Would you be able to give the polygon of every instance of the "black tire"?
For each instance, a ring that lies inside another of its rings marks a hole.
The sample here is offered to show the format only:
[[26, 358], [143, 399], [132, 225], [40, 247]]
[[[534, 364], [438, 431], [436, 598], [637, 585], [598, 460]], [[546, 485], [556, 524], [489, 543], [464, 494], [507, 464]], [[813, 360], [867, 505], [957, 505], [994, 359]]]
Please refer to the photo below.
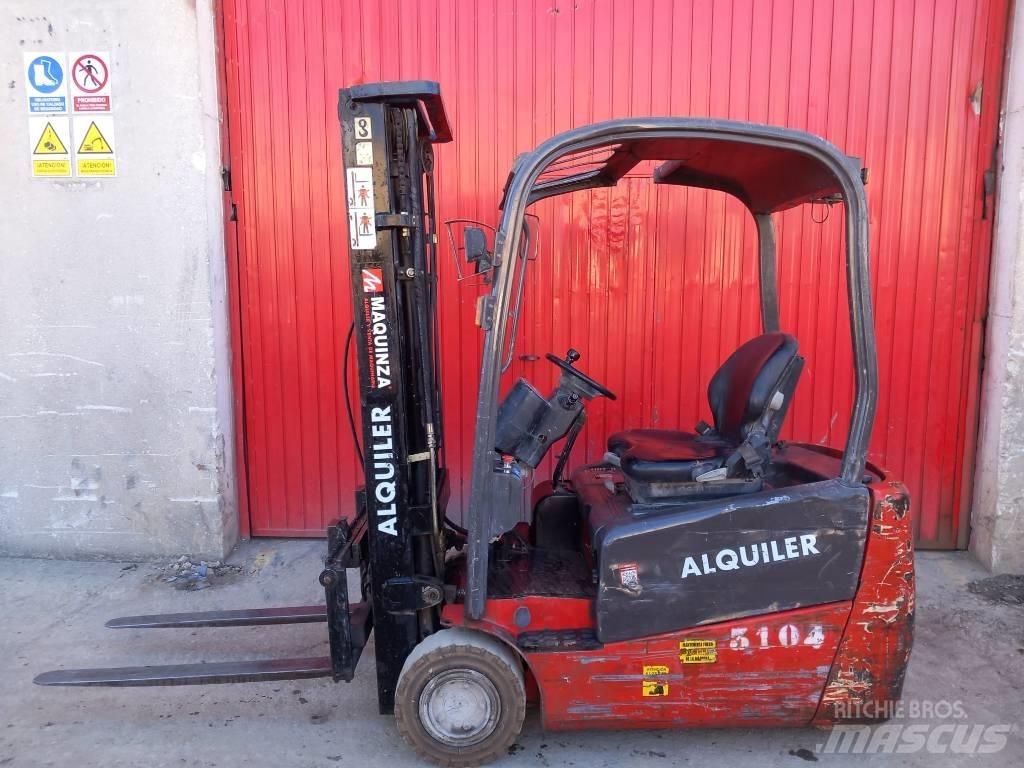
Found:
[[486, 764], [506, 754], [520, 732], [525, 714], [524, 674], [519, 659], [501, 642], [485, 634], [461, 628], [452, 628], [435, 633], [418, 645], [406, 661], [399, 678], [396, 692], [395, 713], [399, 732], [421, 758], [447, 768], [461, 768]]

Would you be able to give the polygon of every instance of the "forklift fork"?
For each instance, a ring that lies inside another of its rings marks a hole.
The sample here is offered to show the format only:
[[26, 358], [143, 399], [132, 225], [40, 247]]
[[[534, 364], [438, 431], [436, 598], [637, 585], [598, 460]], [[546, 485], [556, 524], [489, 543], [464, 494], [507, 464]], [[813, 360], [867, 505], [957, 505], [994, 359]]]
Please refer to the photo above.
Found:
[[331, 677], [336, 681], [351, 681], [358, 660], [372, 628], [372, 612], [366, 600], [350, 604], [346, 568], [361, 566], [360, 550], [366, 535], [365, 516], [360, 516], [351, 528], [345, 520], [339, 521], [328, 528], [328, 554], [320, 579], [326, 593], [326, 605], [320, 605], [131, 616], [112, 619], [105, 624], [108, 628], [127, 629], [222, 627], [236, 627], [327, 622], [330, 645], [330, 656], [319, 657], [152, 666], [59, 670], [42, 673], [34, 679], [35, 684], [50, 686], [103, 686], [128, 687], [212, 684]]

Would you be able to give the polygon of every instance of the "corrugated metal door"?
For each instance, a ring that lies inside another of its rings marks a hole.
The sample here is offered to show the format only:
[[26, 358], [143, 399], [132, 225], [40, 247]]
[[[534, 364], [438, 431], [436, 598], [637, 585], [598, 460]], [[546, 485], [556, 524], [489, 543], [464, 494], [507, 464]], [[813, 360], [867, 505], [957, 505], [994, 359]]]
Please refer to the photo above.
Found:
[[[238, 387], [251, 532], [256, 535], [319, 535], [328, 519], [348, 509], [357, 474], [342, 401], [341, 357], [350, 317], [336, 97], [341, 84], [408, 78], [438, 79], [453, 119], [456, 142], [438, 149], [439, 215], [495, 221], [500, 190], [515, 155], [558, 131], [605, 118], [654, 114], [713, 116], [792, 126], [822, 135], [867, 164], [882, 395], [870, 457], [904, 478], [914, 495], [919, 540], [924, 546], [956, 546], [970, 482], [991, 222], [982, 179], [994, 152], [1008, 0], [815, 0], [474, 2], [222, 0], [229, 147], [238, 225], [234, 278], [243, 375]], [[600, 457], [608, 433], [627, 425], [689, 428], [706, 413], [705, 384], [725, 355], [758, 330], [754, 228], [739, 205], [719, 194], [660, 188], [637, 176], [610, 190], [583, 193], [537, 205], [543, 224], [540, 259], [533, 265], [514, 371], [547, 388], [554, 380], [553, 366], [532, 357], [577, 346], [585, 369], [621, 395], [617, 403], [596, 402], [576, 461]], [[808, 363], [787, 428], [788, 438], [842, 446], [852, 397], [839, 216], [823, 208], [786, 213], [780, 224], [782, 326], [798, 336]], [[466, 494], [480, 340], [472, 315], [477, 289], [457, 282], [447, 261], [442, 290], [445, 401], [454, 508]]]

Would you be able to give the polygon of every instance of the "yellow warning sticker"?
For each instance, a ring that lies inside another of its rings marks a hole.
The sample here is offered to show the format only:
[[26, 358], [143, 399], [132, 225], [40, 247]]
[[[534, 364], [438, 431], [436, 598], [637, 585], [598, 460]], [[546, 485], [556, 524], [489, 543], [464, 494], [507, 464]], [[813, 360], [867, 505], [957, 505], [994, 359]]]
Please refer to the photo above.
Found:
[[715, 640], [707, 639], [687, 639], [679, 642], [679, 658], [681, 662], [685, 664], [700, 663], [715, 663], [717, 660], [717, 645]]
[[71, 163], [69, 159], [65, 157], [61, 159], [41, 160], [33, 159], [33, 176], [38, 177], [67, 177], [71, 176]]
[[66, 155], [68, 151], [60, 137], [51, 122], [47, 121], [45, 126], [37, 142], [33, 151], [33, 155], [50, 155], [55, 154]]
[[116, 171], [115, 160], [112, 158], [98, 158], [96, 159], [77, 157], [77, 168], [78, 176], [82, 177], [99, 176], [116, 176]]
[[114, 118], [109, 115], [93, 115], [85, 116], [75, 115], [72, 120], [74, 140], [73, 146], [77, 147], [74, 159], [75, 176], [88, 178], [113, 177], [117, 175], [117, 160], [115, 154]]
[[78, 149], [78, 154], [109, 154], [113, 152], [112, 146], [97, 125], [96, 121], [92, 121], [89, 126], [84, 136]]
[[70, 118], [63, 116], [29, 117], [29, 142], [32, 177], [41, 178], [70, 177], [72, 173], [72, 164], [69, 149], [72, 145], [70, 126]]
[[[669, 686], [667, 680], [652, 680], [644, 679], [642, 682], [642, 695], [645, 697], [656, 697], [667, 696], [669, 691]], [[643, 676], [646, 677], [656, 676], [669, 674], [669, 667], [661, 665], [643, 665]]]
[[652, 680], [644, 680], [642, 692], [643, 697], [660, 697], [667, 696], [669, 691], [669, 687], [667, 682]]

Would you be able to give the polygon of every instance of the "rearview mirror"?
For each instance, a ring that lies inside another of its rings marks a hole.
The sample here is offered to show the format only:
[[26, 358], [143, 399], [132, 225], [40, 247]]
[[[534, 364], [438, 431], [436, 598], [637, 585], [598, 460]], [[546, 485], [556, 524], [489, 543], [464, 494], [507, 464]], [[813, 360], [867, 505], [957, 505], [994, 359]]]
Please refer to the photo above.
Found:
[[[451, 254], [454, 263], [456, 278], [459, 282], [470, 280], [472, 284], [485, 285], [489, 283], [489, 273], [493, 267], [493, 252], [488, 250], [488, 240], [494, 240], [496, 230], [491, 226], [476, 220], [465, 218], [449, 219], [444, 222]], [[465, 269], [466, 263], [473, 266], [473, 272]]]
[[489, 271], [492, 267], [490, 255], [487, 249], [487, 236], [482, 228], [470, 226], [466, 226], [463, 233], [465, 258], [468, 263], [473, 265], [477, 274]]

